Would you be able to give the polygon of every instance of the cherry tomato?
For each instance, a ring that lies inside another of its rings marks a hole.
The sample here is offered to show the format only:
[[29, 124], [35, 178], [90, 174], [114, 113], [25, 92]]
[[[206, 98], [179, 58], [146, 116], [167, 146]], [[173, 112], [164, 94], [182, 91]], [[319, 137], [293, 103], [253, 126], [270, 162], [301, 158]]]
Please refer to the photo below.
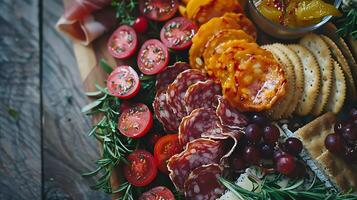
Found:
[[107, 44], [109, 53], [113, 56], [113, 57], [121, 59], [127, 58], [133, 55], [134, 54], [136, 49], [137, 49], [138, 43], [137, 35], [135, 31], [132, 27], [126, 25], [122, 25], [112, 34]]
[[153, 122], [153, 118], [151, 113], [149, 109], [145, 104], [140, 103], [137, 103], [133, 104], [129, 107], [124, 109], [119, 117], [118, 126], [119, 131], [124, 135], [128, 137], [135, 138], [139, 138], [143, 136], [149, 131], [152, 126]]
[[142, 33], [146, 32], [148, 28], [148, 22], [146, 18], [141, 16], [139, 16], [135, 21], [133, 25], [133, 27], [137, 32]]
[[162, 186], [158, 186], [158, 187], [153, 188], [150, 190], [142, 194], [139, 198], [139, 200], [175, 200], [175, 198], [172, 192], [167, 188]]
[[164, 45], [158, 40], [154, 39], [150, 39], [145, 42], [142, 46], [139, 52], [137, 59], [137, 63], [139, 68], [141, 72], [147, 75], [151, 75], [160, 73], [161, 72], [166, 69], [167, 66], [169, 61], [169, 55], [167, 47]]
[[192, 43], [192, 39], [195, 34], [197, 30], [197, 29], [196, 25], [187, 19], [183, 17], [176, 17], [165, 24], [161, 30], [160, 35], [161, 41], [169, 48], [176, 50], [181, 50], [186, 49], [190, 47]]
[[144, 150], [136, 150], [127, 156], [129, 157], [127, 157], [128, 164], [124, 166], [124, 175], [128, 182], [135, 186], [145, 186], [152, 182], [155, 178], [157, 174], [157, 167], [154, 158], [152, 154]]
[[124, 99], [128, 99], [134, 97], [139, 91], [140, 87], [140, 83], [139, 78], [137, 73], [132, 67], [128, 66], [118, 66], [109, 76], [107, 80], [107, 87], [109, 91], [110, 94], [119, 98]]
[[148, 18], [155, 21], [165, 21], [173, 17], [177, 11], [178, 9], [178, 1], [176, 0], [139, 0], [139, 9], [142, 14]]
[[167, 160], [177, 153], [181, 152], [182, 148], [183, 147], [179, 144], [178, 135], [179, 134], [172, 134], [161, 137], [155, 145], [154, 150], [154, 156], [157, 162], [159, 170], [164, 173], [167, 174], [169, 173], [167, 167]]

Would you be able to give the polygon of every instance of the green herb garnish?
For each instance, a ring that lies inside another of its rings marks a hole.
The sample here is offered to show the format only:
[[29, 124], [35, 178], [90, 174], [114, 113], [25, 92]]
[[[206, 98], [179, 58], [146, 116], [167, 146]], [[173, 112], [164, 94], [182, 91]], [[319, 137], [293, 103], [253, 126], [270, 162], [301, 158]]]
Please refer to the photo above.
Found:
[[124, 24], [133, 25], [134, 22], [137, 16], [137, 12], [135, 12], [137, 7], [137, 1], [135, 0], [113, 0], [112, 5], [114, 8], [116, 12], [116, 16], [117, 18], [120, 22], [120, 24]]
[[249, 173], [248, 178], [253, 183], [253, 188], [251, 191], [243, 188], [233, 183], [224, 178], [219, 178], [220, 182], [230, 190], [234, 195], [243, 200], [357, 200], [357, 194], [353, 193], [350, 191], [344, 194], [335, 192], [333, 189], [328, 188], [322, 183], [315, 178], [310, 184], [311, 185], [306, 186], [305, 179], [301, 179], [291, 180], [288, 186], [282, 188], [278, 183], [281, 178], [278, 178], [271, 180], [265, 177], [261, 179]]

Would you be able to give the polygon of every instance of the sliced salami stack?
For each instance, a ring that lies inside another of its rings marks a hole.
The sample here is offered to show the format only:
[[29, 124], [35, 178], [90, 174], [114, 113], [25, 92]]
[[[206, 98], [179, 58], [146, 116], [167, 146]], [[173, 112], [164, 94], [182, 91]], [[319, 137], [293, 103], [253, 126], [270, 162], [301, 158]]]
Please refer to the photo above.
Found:
[[185, 147], [183, 152], [175, 155], [168, 161], [169, 176], [177, 189], [185, 194], [187, 199], [213, 200], [219, 197], [224, 190], [224, 188], [217, 179], [224, 172], [228, 157], [232, 154], [237, 144], [243, 133], [242, 131], [248, 123], [247, 117], [229, 105], [227, 101], [222, 97], [222, 93], [220, 85], [209, 79], [202, 71], [194, 69], [189, 69], [188, 65], [184, 63], [176, 63], [158, 76], [156, 86], [158, 91], [155, 99], [153, 105], [156, 116], [162, 124], [167, 132], [178, 132], [179, 138], [179, 142]]

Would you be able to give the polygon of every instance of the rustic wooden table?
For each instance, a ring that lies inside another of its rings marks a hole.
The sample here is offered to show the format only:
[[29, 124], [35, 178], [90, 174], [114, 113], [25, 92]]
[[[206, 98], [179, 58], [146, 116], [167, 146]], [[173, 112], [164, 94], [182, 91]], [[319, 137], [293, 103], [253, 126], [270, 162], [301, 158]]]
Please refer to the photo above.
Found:
[[80, 112], [81, 107], [88, 102], [82, 91], [82, 85], [73, 51], [71, 42], [53, 28], [63, 9], [62, 0], [0, 0], [0, 140], [0, 200], [15, 199], [73, 199], [77, 200], [86, 199], [110, 199], [108, 195], [101, 192], [91, 190], [89, 186], [93, 184], [93, 180], [83, 178], [80, 174], [95, 168], [94, 161], [99, 155], [95, 140], [85, 135], [90, 128], [90, 119]]

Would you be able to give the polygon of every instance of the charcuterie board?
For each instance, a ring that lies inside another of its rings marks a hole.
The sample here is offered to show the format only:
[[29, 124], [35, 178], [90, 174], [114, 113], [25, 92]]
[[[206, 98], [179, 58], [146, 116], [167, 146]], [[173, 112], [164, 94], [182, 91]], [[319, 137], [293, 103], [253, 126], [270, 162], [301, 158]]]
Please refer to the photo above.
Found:
[[[346, 117], [347, 110], [354, 106], [357, 97], [354, 79], [357, 75], [356, 52], [356, 41], [339, 37], [336, 33], [336, 26], [330, 22], [310, 34], [293, 40], [280, 39], [270, 36], [258, 28], [250, 21], [252, 13], [238, 9], [240, 13], [234, 13], [229, 9], [214, 18], [204, 15], [200, 17], [192, 16], [188, 12], [184, 15], [200, 25], [198, 29], [188, 26], [195, 35], [185, 35], [185, 41], [193, 37], [187, 63], [177, 62], [163, 71], [161, 65], [167, 66], [168, 60], [164, 60], [168, 54], [182, 49], [169, 40], [163, 43], [172, 50], [166, 51], [159, 40], [147, 40], [133, 59], [113, 59], [113, 52], [108, 52], [108, 46], [113, 39], [110, 34], [103, 35], [86, 47], [74, 41], [73, 47], [85, 91], [93, 94], [99, 89], [99, 94], [105, 95], [101, 101], [111, 95], [125, 100], [138, 94], [138, 87], [124, 85], [126, 94], [122, 94], [116, 87], [123, 82], [112, 77], [125, 76], [121, 73], [129, 74], [132, 85], [138, 77], [129, 66], [137, 66], [142, 73], [140, 80], [152, 79], [152, 75], [156, 75], [156, 96], [149, 106], [154, 115], [154, 119], [161, 123], [159, 129], [169, 133], [178, 132], [177, 141], [184, 149], [166, 160], [157, 168], [164, 174], [168, 174], [174, 188], [189, 199], [217, 197], [225, 192], [225, 186], [232, 190], [232, 184], [223, 178], [209, 183], [201, 180], [222, 176], [228, 171], [232, 172], [237, 161], [232, 156], [243, 155], [239, 150], [243, 138], [248, 138], [244, 146], [244, 162], [261, 167], [262, 163], [255, 159], [257, 145], [264, 152], [278, 150], [290, 153], [273, 159], [280, 159], [272, 169], [288, 177], [293, 173], [285, 166], [292, 161], [295, 169], [306, 166], [292, 155], [298, 157], [304, 146], [302, 158], [308, 165], [310, 174], [314, 172], [323, 184], [334, 189], [347, 191], [349, 187], [357, 187], [357, 180], [353, 177], [347, 181], [348, 175], [357, 169], [355, 165], [346, 167], [343, 160], [330, 152], [328, 137], [332, 138], [331, 143], [336, 142], [336, 134], [329, 136], [341, 122], [337, 120], [335, 114], [342, 118]], [[137, 112], [136, 119], [145, 119], [145, 129], [152, 126], [153, 119], [148, 108], [140, 102], [141, 95], [132, 105], [121, 101], [119, 121], [117, 127], [122, 135], [136, 139], [149, 132], [144, 130], [138, 134], [131, 130], [134, 117], [130, 114]], [[129, 175], [133, 169], [123, 169], [127, 179], [132, 185], [122, 185], [122, 174], [115, 170], [111, 175], [111, 190], [148, 185], [131, 179]], [[161, 56], [154, 70], [149, 68], [150, 61], [141, 58], [150, 53]], [[256, 136], [262, 127], [269, 134], [285, 135], [281, 142], [268, 136], [263, 141], [262, 136]], [[133, 163], [138, 158], [150, 157], [146, 153], [137, 150], [127, 158]], [[175, 24], [164, 25], [163, 31], [174, 29], [182, 19], [175, 19]], [[103, 66], [121, 66], [109, 75]], [[152, 191], [164, 193], [166, 188], [155, 187]], [[255, 112], [262, 112], [270, 121], [260, 120], [261, 116]], [[93, 123], [100, 123], [100, 118], [93, 117]], [[339, 175], [334, 169], [342, 170], [346, 171]], [[229, 71], [236, 65], [240, 66], [235, 71]], [[157, 171], [146, 176], [156, 176]], [[316, 135], [311, 130], [315, 130], [320, 134]], [[259, 92], [255, 91], [254, 87], [259, 87]], [[159, 162], [155, 152], [155, 162]], [[129, 44], [133, 40], [127, 37]], [[246, 163], [240, 169], [248, 167]], [[114, 49], [121, 54], [122, 50]], [[271, 145], [268, 140], [273, 140]]]

